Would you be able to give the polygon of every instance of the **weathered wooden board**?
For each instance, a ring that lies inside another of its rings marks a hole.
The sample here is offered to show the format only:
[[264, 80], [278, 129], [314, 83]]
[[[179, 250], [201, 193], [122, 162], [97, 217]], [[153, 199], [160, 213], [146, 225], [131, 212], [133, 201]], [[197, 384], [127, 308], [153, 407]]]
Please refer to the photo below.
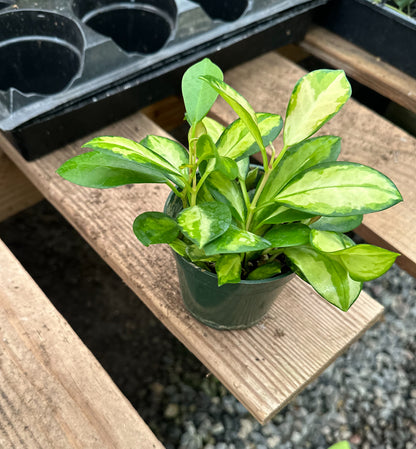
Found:
[[[398, 260], [399, 265], [416, 277], [416, 143], [416, 139], [368, 109], [353, 100], [349, 100], [340, 113], [320, 130], [318, 134], [330, 134], [342, 137], [342, 147], [341, 158], [347, 160], [368, 165], [381, 171], [393, 180], [404, 197], [404, 202], [382, 212], [367, 215], [363, 223], [358, 230], [362, 237], [375, 244], [396, 250], [403, 255]], [[276, 53], [271, 53], [246, 64], [241, 65], [226, 74], [226, 81], [230, 84], [249, 100], [256, 111], [273, 112], [285, 116], [286, 106], [295, 83], [305, 72], [296, 65]], [[221, 100], [213, 107], [213, 114], [218, 120], [228, 123], [236, 117], [232, 110]]]
[[160, 127], [169, 132], [182, 125], [184, 121], [185, 111], [184, 105], [182, 99], [176, 96], [171, 96], [152, 104], [142, 109], [141, 112]]
[[39, 191], [34, 186], [0, 149], [0, 221], [4, 220], [9, 217], [39, 202], [43, 197]]
[[160, 443], [97, 361], [4, 244], [0, 241], [0, 448], [83, 449], [163, 449]]
[[380, 58], [371, 54], [331, 32], [319, 27], [313, 27], [306, 35], [304, 39], [300, 44], [303, 49], [332, 66], [343, 69], [350, 76], [366, 86], [406, 108], [407, 109], [416, 113], [416, 79], [404, 73], [392, 66], [380, 60]]
[[[80, 152], [80, 141], [32, 162], [25, 162], [13, 147], [0, 136], [0, 141], [7, 153], [26, 174], [50, 202], [54, 204], [162, 322], [167, 326], [248, 409], [262, 424], [285, 405], [381, 316], [383, 307], [363, 293], [348, 313], [340, 312], [318, 297], [311, 288], [298, 279], [290, 283], [265, 320], [251, 329], [244, 331], [216, 331], [199, 323], [188, 314], [181, 301], [173, 258], [168, 248], [162, 245], [144, 247], [136, 239], [131, 228], [135, 216], [145, 210], [161, 210], [169, 190], [163, 185], [137, 185], [108, 190], [96, 190], [75, 186], [58, 177], [54, 171], [68, 158]], [[140, 113], [103, 130], [99, 134], [121, 135], [139, 140], [147, 133], [163, 134], [162, 130]]]

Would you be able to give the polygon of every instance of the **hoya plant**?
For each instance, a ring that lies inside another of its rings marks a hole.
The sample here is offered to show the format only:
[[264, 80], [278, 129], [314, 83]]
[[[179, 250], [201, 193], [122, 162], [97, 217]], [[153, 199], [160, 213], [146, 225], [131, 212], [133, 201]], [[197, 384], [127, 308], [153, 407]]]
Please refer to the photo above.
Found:
[[[228, 283], [271, 278], [279, 274], [294, 271], [328, 301], [346, 312], [361, 292], [363, 282], [379, 277], [390, 268], [399, 254], [368, 244], [357, 244], [345, 234], [361, 223], [364, 214], [376, 212], [390, 207], [403, 199], [391, 180], [374, 169], [357, 163], [338, 161], [342, 139], [331, 135], [312, 136], [341, 109], [350, 96], [351, 88], [343, 70], [317, 70], [302, 77], [295, 86], [286, 111], [285, 122], [280, 115], [254, 111], [246, 99], [224, 82], [221, 70], [207, 58], [187, 69], [183, 77], [182, 89], [189, 129], [188, 148], [169, 138], [149, 135], [139, 142], [123, 137], [102, 136], [92, 139], [83, 146], [93, 151], [77, 156], [64, 163], [57, 172], [64, 178], [83, 187], [107, 188], [134, 183], [163, 183], [170, 187], [180, 204], [180, 212], [173, 216], [160, 212], [145, 212], [136, 218], [133, 225], [134, 233], [143, 245], [167, 243], [178, 254], [202, 268], [216, 273], [219, 286]], [[240, 117], [226, 127], [206, 116], [219, 94]], [[261, 156], [262, 164], [256, 167], [250, 166], [250, 157], [257, 153]], [[282, 131], [280, 150], [273, 143]]]

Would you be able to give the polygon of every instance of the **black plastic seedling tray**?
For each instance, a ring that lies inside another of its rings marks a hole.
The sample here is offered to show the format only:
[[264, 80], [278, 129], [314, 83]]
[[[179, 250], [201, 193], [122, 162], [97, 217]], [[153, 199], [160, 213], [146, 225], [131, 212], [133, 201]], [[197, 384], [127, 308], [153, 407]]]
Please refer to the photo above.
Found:
[[209, 56], [225, 69], [259, 54], [302, 38], [311, 20], [313, 10], [328, 0], [129, 0], [20, 0], [14, 1], [0, 0], [0, 128], [16, 145], [27, 159], [36, 158], [100, 126], [107, 124], [167, 95], [176, 93], [183, 70], [198, 59]]
[[416, 78], [416, 21], [408, 16], [392, 9], [382, 4], [376, 3], [372, 0], [331, 0], [322, 10], [318, 20], [322, 25], [353, 43], [363, 48], [399, 69]]

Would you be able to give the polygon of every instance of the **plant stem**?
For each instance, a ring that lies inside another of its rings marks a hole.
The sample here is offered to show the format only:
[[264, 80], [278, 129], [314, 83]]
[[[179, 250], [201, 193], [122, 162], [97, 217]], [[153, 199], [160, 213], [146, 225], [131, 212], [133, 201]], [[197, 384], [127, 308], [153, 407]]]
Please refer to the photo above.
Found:
[[184, 197], [183, 193], [180, 192], [171, 181], [166, 181], [166, 183], [171, 189], [178, 197], [182, 198]]
[[246, 228], [247, 232], [250, 228], [251, 224], [256, 208], [257, 203], [264, 188], [272, 171], [267, 167], [268, 168], [265, 172], [261, 181], [260, 185], [256, 191], [255, 195], [248, 209], [248, 215], [246, 223]]
[[247, 209], [251, 208], [250, 207], [250, 199], [248, 194], [246, 185], [244, 180], [240, 179], [239, 178], [239, 182], [240, 186]]
[[272, 163], [272, 168], [275, 168], [281, 160], [283, 157], [288, 147], [285, 145], [274, 161]]
[[190, 190], [190, 197], [189, 201], [191, 206], [195, 206], [196, 204], [197, 189], [196, 174], [196, 158], [197, 160], [196, 151], [196, 144], [197, 140], [196, 135], [196, 126], [194, 125], [190, 128], [188, 140], [189, 142], [189, 183], [191, 187]]

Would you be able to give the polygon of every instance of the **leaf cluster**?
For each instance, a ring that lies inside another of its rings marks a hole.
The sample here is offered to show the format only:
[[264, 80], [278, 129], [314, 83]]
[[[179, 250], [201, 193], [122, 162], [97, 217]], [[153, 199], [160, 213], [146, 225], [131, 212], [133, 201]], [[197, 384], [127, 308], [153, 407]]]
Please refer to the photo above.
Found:
[[[328, 301], [343, 310], [347, 310], [359, 295], [363, 282], [380, 276], [393, 264], [398, 254], [367, 244], [356, 245], [344, 234], [360, 224], [364, 214], [383, 210], [402, 200], [393, 182], [376, 170], [357, 163], [337, 161], [341, 145], [340, 137], [325, 135], [311, 137], [341, 109], [352, 92], [343, 70], [317, 70], [302, 77], [295, 86], [288, 105], [284, 123], [279, 115], [254, 111], [245, 98], [224, 82], [221, 70], [207, 58], [187, 69], [183, 77], [182, 89], [189, 129], [187, 148], [168, 138], [150, 135], [138, 143], [123, 137], [99, 136], [84, 145], [91, 150], [64, 163], [57, 171], [61, 176], [77, 184], [98, 188], [106, 188], [133, 183], [165, 183], [171, 188], [179, 207], [163, 212], [145, 212], [137, 217], [133, 226], [134, 233], [144, 245], [165, 243], [182, 256], [201, 267], [216, 272], [219, 285], [238, 282], [242, 279], [255, 280], [269, 278], [288, 271], [295, 271]], [[226, 127], [206, 116], [219, 94], [240, 117]], [[263, 163], [261, 167], [250, 166], [250, 156], [260, 152]], [[282, 131], [282, 145], [278, 152], [273, 143]]]

